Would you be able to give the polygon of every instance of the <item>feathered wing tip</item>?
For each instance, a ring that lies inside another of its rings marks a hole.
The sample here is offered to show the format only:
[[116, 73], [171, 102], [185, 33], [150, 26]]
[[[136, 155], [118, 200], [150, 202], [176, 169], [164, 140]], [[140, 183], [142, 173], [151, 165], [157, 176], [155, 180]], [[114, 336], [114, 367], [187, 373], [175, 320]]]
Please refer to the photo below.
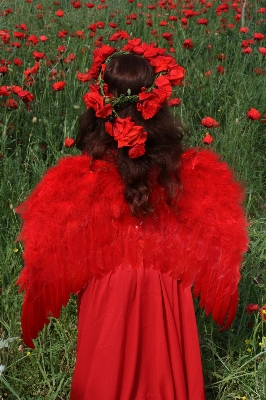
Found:
[[193, 290], [195, 297], [200, 296], [200, 306], [204, 307], [207, 315], [211, 313], [214, 320], [223, 330], [228, 328], [235, 318], [238, 300], [238, 285], [240, 277], [240, 270], [244, 255], [248, 247], [247, 222], [244, 215], [244, 211], [241, 205], [244, 197], [244, 191], [241, 185], [234, 180], [233, 174], [225, 162], [220, 162], [219, 157], [208, 150], [197, 151], [192, 149], [183, 154], [183, 162], [181, 170], [181, 180], [185, 183], [183, 196], [180, 201], [179, 205], [185, 216], [187, 213], [187, 225], [199, 233], [194, 251], [194, 262], [197, 271], [193, 282], [194, 286]]

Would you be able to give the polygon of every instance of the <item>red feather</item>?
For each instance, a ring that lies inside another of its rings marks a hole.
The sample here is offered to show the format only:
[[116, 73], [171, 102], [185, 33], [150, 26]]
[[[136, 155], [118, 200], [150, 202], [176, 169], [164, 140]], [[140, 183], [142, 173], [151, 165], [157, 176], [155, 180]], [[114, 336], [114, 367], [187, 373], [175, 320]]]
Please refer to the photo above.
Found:
[[57, 166], [50, 169], [26, 201], [16, 209], [25, 221], [19, 239], [25, 243], [24, 257], [25, 265], [17, 282], [20, 286], [20, 291], [25, 291], [22, 315], [23, 340], [28, 347], [34, 347], [32, 340], [49, 320], [50, 316], [58, 317], [62, 307], [66, 305], [71, 293], [77, 294], [90, 280], [92, 276], [101, 277], [106, 273], [121, 266], [128, 269], [153, 268], [169, 274], [175, 279], [182, 280], [184, 286], [194, 286], [194, 296], [200, 295], [200, 303], [218, 324], [227, 328], [233, 321], [237, 306], [237, 289], [240, 276], [240, 268], [243, 254], [246, 250], [248, 241], [246, 230], [247, 225], [241, 205], [243, 198], [243, 191], [239, 184], [234, 181], [232, 173], [224, 162], [220, 162], [218, 156], [206, 150], [201, 151], [192, 149], [183, 154], [180, 169], [180, 176], [183, 186], [183, 192], [181, 198], [177, 200], [178, 211], [162, 202], [162, 189], [156, 186], [150, 196], [156, 208], [156, 219], [153, 214], [142, 218], [132, 217], [123, 195], [124, 187], [115, 165], [106, 161], [96, 161], [91, 172], [90, 167], [90, 159], [87, 155], [63, 158]]

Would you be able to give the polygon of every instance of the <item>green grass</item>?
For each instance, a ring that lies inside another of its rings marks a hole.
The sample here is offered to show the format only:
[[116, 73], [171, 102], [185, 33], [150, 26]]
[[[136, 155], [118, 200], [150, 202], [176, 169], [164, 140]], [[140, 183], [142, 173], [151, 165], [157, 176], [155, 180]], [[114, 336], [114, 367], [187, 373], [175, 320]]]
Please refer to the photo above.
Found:
[[[36, 9], [37, 2], [28, 3], [23, 0], [0, 1], [0, 10], [5, 11], [9, 6], [14, 11], [8, 15], [0, 17], [0, 30], [10, 29], [11, 42], [18, 41], [11, 36], [14, 31], [23, 31], [15, 24], [26, 23], [29, 29], [27, 34], [46, 35], [50, 41], [32, 46], [26, 46], [26, 39], [21, 41], [22, 47], [18, 49], [0, 41], [0, 59], [11, 60], [8, 73], [0, 77], [0, 85], [24, 85], [23, 71], [36, 63], [31, 53], [36, 50], [46, 53], [46, 59], [40, 61], [40, 71], [36, 74], [34, 86], [24, 87], [36, 96], [29, 109], [20, 100], [18, 109], [11, 110], [3, 106], [7, 98], [0, 97], [0, 206], [0, 336], [0, 364], [7, 366], [0, 376], [0, 398], [17, 399], [68, 399], [75, 358], [76, 324], [76, 300], [74, 296], [63, 311], [59, 320], [54, 320], [39, 336], [34, 350], [25, 349], [21, 340], [20, 317], [22, 296], [17, 294], [16, 280], [23, 264], [21, 244], [15, 241], [20, 229], [20, 221], [13, 210], [28, 194], [48, 167], [67, 154], [76, 154], [77, 150], [64, 148], [64, 138], [76, 136], [78, 115], [84, 110], [82, 96], [87, 90], [87, 85], [76, 80], [76, 72], [85, 72], [90, 66], [95, 40], [102, 35], [106, 39], [115, 31], [107, 25], [110, 19], [133, 37], [141, 36], [147, 42], [156, 41], [161, 47], [170, 47], [160, 34], [164, 32], [173, 32], [173, 45], [177, 61], [186, 68], [187, 73], [184, 85], [176, 88], [174, 95], [182, 100], [181, 105], [173, 110], [174, 114], [180, 116], [191, 133], [186, 138], [187, 146], [203, 146], [202, 139], [208, 131], [214, 139], [212, 146], [235, 170], [236, 175], [246, 187], [246, 211], [250, 224], [250, 247], [243, 266], [238, 313], [235, 321], [228, 331], [220, 332], [210, 318], [206, 318], [196, 303], [197, 316], [208, 400], [239, 399], [266, 400], [266, 326], [257, 312], [249, 316], [244, 309], [248, 303], [257, 303], [260, 307], [266, 303], [266, 138], [266, 125], [259, 121], [248, 120], [245, 113], [252, 107], [258, 109], [262, 115], [266, 113], [266, 95], [265, 86], [266, 74], [256, 75], [253, 68], [265, 68], [265, 58], [258, 51], [258, 47], [265, 47], [266, 40], [252, 45], [253, 53], [249, 55], [241, 54], [241, 40], [252, 37], [255, 32], [266, 34], [265, 24], [258, 22], [266, 15], [255, 12], [264, 4], [255, 1], [248, 5], [245, 14], [245, 24], [250, 30], [248, 34], [239, 34], [240, 24], [234, 20], [235, 12], [231, 6], [228, 13], [217, 16], [215, 10], [220, 3], [214, 3], [205, 14], [189, 19], [186, 30], [178, 20], [161, 27], [160, 22], [172, 15], [183, 18], [181, 5], [177, 10], [158, 8], [149, 11], [145, 6], [157, 2], [142, 0], [143, 8], [137, 7], [137, 2], [129, 3], [125, 0], [107, 1], [108, 8], [97, 9], [97, 5], [105, 5], [97, 0], [94, 9], [85, 8], [84, 1], [81, 9], [74, 9], [69, 2], [61, 0], [60, 6], [55, 6], [53, 1], [42, 0], [43, 11]], [[72, 53], [76, 54], [76, 60], [67, 64], [57, 59], [57, 48], [61, 45], [68, 47], [63, 58]], [[218, 128], [208, 130], [201, 125], [201, 119], [207, 116], [215, 118], [220, 124]], [[106, 28], [97, 30], [95, 37], [90, 37], [87, 26], [98, 21], [103, 21]], [[67, 81], [64, 91], [55, 93], [51, 89], [52, 82], [61, 80]], [[190, 51], [183, 48], [183, 40], [189, 37], [195, 45]], [[226, 18], [226, 23], [235, 23], [235, 28], [221, 29], [221, 18]], [[126, 25], [126, 16], [134, 12], [137, 17], [130, 25]], [[56, 34], [63, 29], [70, 31], [65, 39], [59, 39]], [[197, 25], [197, 18], [209, 18], [208, 26]], [[82, 30], [87, 38], [70, 37], [76, 30]], [[65, 16], [61, 19], [55, 16], [55, 12], [59, 7], [65, 11]], [[23, 66], [14, 66], [12, 62], [15, 57], [22, 58]], [[150, 29], [146, 24], [147, 14], [151, 14], [153, 25]], [[226, 74], [220, 75], [217, 71], [218, 65], [223, 65]], [[50, 80], [52, 69], [56, 69], [58, 75], [54, 80]], [[195, 1], [194, 10], [202, 10], [203, 5]], [[218, 60], [219, 53], [226, 54], [226, 59]], [[208, 77], [203, 74], [210, 69], [212, 74]], [[122, 46], [121, 42], [113, 42], [113, 46]], [[157, 34], [150, 33], [156, 29]]]

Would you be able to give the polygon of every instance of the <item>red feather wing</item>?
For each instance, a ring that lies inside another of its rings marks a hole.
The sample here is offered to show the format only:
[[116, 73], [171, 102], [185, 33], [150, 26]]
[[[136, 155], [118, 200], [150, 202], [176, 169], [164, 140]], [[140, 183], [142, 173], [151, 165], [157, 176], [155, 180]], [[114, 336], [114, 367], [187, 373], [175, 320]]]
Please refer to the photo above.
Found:
[[181, 225], [185, 224], [187, 231], [182, 240], [185, 251], [181, 252], [178, 263], [182, 271], [182, 279], [184, 284], [194, 284], [194, 294], [196, 298], [200, 294], [200, 306], [205, 308], [207, 315], [211, 313], [214, 320], [225, 329], [231, 324], [236, 314], [238, 295], [238, 284], [240, 277], [240, 269], [244, 253], [247, 249], [248, 242], [247, 231], [247, 224], [241, 204], [243, 200], [243, 189], [234, 179], [232, 173], [226, 163], [220, 161], [218, 156], [207, 150], [200, 151], [195, 149], [184, 152], [180, 173], [184, 188], [183, 194], [178, 204], [180, 209]]
[[[17, 281], [20, 286], [20, 292], [25, 291], [22, 314], [22, 320], [23, 340], [27, 346], [34, 347], [32, 339], [36, 338], [39, 331], [43, 329], [44, 324], [48, 324], [50, 316], [59, 317], [62, 306], [66, 306], [71, 293], [77, 294], [92, 277], [91, 258], [98, 259], [101, 265], [101, 257], [95, 254], [95, 247], [103, 246], [109, 246], [116, 238], [116, 228], [112, 226], [106, 235], [105, 226], [98, 213], [97, 221], [100, 225], [102, 242], [97, 246], [92, 242], [90, 233], [95, 229], [94, 220], [97, 209], [90, 210], [90, 205], [102, 194], [92, 189], [96, 184], [96, 174], [90, 171], [89, 165], [90, 159], [84, 155], [77, 157], [68, 157], [61, 160], [57, 166], [50, 169], [26, 201], [16, 209], [24, 221], [23, 228], [18, 239], [24, 242], [24, 261], [25, 265]], [[100, 265], [97, 272], [99, 276]]]

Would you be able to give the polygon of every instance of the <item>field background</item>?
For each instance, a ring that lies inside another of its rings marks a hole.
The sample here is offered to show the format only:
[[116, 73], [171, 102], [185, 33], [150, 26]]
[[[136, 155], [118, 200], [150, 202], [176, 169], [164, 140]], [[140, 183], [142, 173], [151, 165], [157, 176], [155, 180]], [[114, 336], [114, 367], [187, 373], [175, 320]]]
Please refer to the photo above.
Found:
[[[100, 40], [118, 48], [124, 46], [125, 40], [109, 41], [115, 33], [121, 38], [126, 33], [132, 37], [140, 37], [148, 43], [153, 41], [173, 52], [179, 64], [185, 67], [187, 72], [184, 84], [175, 88], [174, 97], [181, 99], [181, 105], [172, 108], [174, 114], [180, 116], [191, 133], [186, 139], [186, 146], [208, 146], [215, 150], [235, 169], [237, 178], [246, 186], [246, 211], [250, 226], [250, 247], [243, 267], [237, 318], [228, 331], [219, 333], [215, 324], [196, 305], [207, 394], [207, 400], [239, 399], [246, 400], [266, 400], [266, 326], [259, 312], [247, 314], [246, 307], [250, 302], [261, 307], [266, 303], [266, 103], [266, 47], [266, 1], [213, 1], [198, 0], [162, 1], [144, 0], [139, 2], [125, 0], [87, 1], [0, 0], [0, 246], [0, 399], [68, 399], [72, 373], [75, 361], [76, 317], [76, 300], [74, 295], [58, 321], [54, 320], [39, 336], [34, 350], [25, 348], [21, 339], [20, 318], [22, 296], [17, 294], [16, 279], [22, 267], [22, 246], [15, 240], [22, 225], [13, 210], [28, 194], [49, 166], [55, 164], [61, 156], [78, 153], [75, 147], [65, 147], [65, 138], [75, 138], [78, 117], [84, 109], [82, 96], [87, 90], [88, 83], [77, 80], [77, 72], [85, 73], [90, 68], [92, 52], [96, 42]], [[217, 128], [206, 129], [200, 121], [208, 115], [220, 123]], [[247, 111], [254, 107], [261, 114], [256, 121], [248, 118]], [[55, 92], [52, 88], [52, 83], [66, 81], [65, 89]], [[207, 132], [214, 138], [211, 144], [202, 143]], [[172, 34], [172, 44], [163, 37], [164, 32]], [[193, 45], [188, 49], [182, 44], [189, 38]], [[59, 9], [65, 13], [60, 17], [56, 13]], [[241, 26], [248, 28], [246, 33], [240, 31]], [[65, 46], [65, 51], [58, 50], [58, 46]], [[198, 19], [208, 19], [203, 23], [198, 23]], [[37, 57], [35, 51], [45, 54]], [[224, 73], [217, 71], [222, 65]], [[13, 86], [21, 87], [18, 92]], [[38, 58], [40, 66], [36, 68]]]

